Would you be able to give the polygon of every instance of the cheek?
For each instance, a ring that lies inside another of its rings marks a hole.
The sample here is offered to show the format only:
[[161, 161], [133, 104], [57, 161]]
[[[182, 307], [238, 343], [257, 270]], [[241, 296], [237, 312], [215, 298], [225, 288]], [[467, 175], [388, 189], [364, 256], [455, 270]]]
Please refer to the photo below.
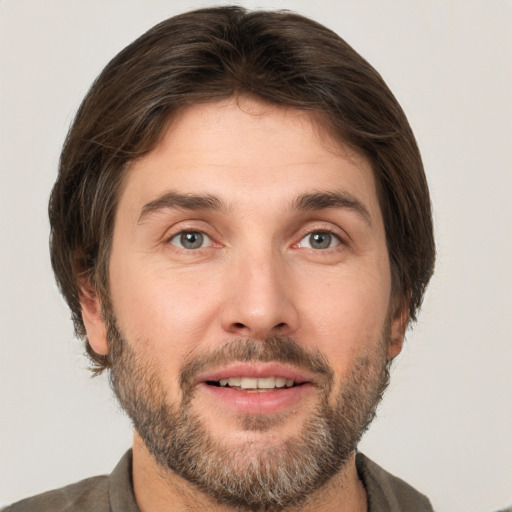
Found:
[[181, 393], [178, 376], [185, 360], [192, 354], [200, 349], [204, 340], [212, 337], [207, 335], [215, 314], [211, 311], [212, 301], [207, 297], [212, 291], [199, 287], [199, 281], [190, 276], [181, 276], [174, 274], [172, 280], [167, 272], [144, 271], [139, 265], [137, 272], [122, 265], [112, 271], [112, 301], [119, 326], [126, 340], [141, 360], [151, 363], [154, 368], [158, 378], [166, 390], [171, 401], [179, 401]]
[[379, 267], [373, 272], [368, 272], [368, 267], [345, 275], [333, 275], [320, 286], [311, 288], [303, 292], [305, 299], [303, 306], [303, 311], [308, 320], [309, 339], [317, 346], [312, 347], [322, 351], [330, 362], [337, 375], [344, 375], [354, 359], [374, 350], [380, 341], [387, 321], [390, 291], [389, 269], [385, 266]]
[[205, 336], [205, 332], [214, 321], [217, 297], [215, 281], [207, 279], [197, 271], [184, 271], [178, 272], [163, 265], [144, 265], [142, 261], [134, 262], [125, 261], [111, 268], [112, 285], [111, 290], [115, 313], [126, 337], [131, 340], [139, 340], [139, 344], [143, 343], [146, 350], [156, 353], [163, 358], [172, 357], [180, 363], [185, 355], [193, 351]]

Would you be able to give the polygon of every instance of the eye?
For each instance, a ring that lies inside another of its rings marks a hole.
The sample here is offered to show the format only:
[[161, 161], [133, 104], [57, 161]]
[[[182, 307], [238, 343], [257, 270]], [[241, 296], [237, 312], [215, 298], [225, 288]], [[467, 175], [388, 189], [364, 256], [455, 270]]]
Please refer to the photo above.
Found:
[[211, 240], [209, 236], [204, 233], [197, 231], [182, 231], [174, 236], [170, 239], [170, 243], [173, 245], [183, 249], [192, 250], [203, 248], [211, 245]]
[[299, 247], [315, 249], [319, 250], [323, 250], [335, 247], [340, 245], [340, 240], [337, 236], [332, 233], [324, 231], [319, 231], [317, 232], [309, 233], [308, 235], [301, 239], [299, 243]]

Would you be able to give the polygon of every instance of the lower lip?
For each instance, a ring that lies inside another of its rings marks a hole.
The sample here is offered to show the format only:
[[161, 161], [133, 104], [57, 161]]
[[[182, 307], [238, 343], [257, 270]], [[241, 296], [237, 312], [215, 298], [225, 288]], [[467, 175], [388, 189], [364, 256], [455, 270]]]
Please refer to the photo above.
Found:
[[200, 383], [199, 388], [207, 393], [215, 400], [225, 405], [230, 409], [239, 413], [252, 414], [269, 414], [283, 412], [295, 406], [313, 392], [317, 388], [313, 385], [308, 383], [289, 388], [280, 388], [272, 391], [264, 392], [251, 392], [238, 390], [233, 388], [212, 386], [204, 383]]

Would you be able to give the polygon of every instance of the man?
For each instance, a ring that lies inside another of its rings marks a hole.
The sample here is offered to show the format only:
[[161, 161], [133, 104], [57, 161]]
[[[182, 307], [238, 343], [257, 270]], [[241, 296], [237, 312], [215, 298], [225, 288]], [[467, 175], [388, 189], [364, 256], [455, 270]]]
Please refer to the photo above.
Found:
[[132, 420], [135, 432], [133, 446], [109, 477], [97, 477], [14, 504], [8, 511], [36, 510], [123, 511], [197, 510], [220, 511], [431, 511], [428, 499], [357, 452], [357, 443], [369, 425], [388, 382], [389, 363], [400, 353], [408, 321], [414, 320], [434, 266], [434, 248], [429, 194], [418, 149], [402, 109], [378, 74], [337, 35], [310, 20], [287, 12], [248, 11], [236, 6], [193, 11], [162, 22], [122, 51], [102, 72], [80, 107], [63, 149], [58, 177], [50, 201], [52, 263], [60, 288], [71, 309], [77, 334], [83, 338], [95, 372], [109, 371], [115, 394]]

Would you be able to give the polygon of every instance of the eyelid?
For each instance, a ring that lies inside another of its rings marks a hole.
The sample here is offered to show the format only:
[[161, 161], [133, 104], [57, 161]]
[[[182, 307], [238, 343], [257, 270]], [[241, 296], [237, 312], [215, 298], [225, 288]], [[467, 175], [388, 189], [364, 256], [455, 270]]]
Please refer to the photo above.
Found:
[[165, 233], [163, 234], [163, 238], [168, 239], [179, 233], [186, 232], [198, 232], [207, 234], [211, 237], [212, 228], [210, 223], [200, 218], [191, 217], [183, 215], [184, 216], [179, 215], [174, 220], [172, 217], [162, 220], [162, 228], [165, 222]]
[[[224, 245], [218, 242], [219, 236], [217, 230], [213, 229], [210, 223], [206, 222], [201, 219], [189, 219], [180, 220], [172, 225], [170, 225], [160, 240], [163, 245], [170, 245], [178, 251], [195, 252], [208, 249], [214, 247], [221, 247]], [[208, 239], [208, 244], [196, 249], [189, 249], [184, 247], [180, 244], [172, 243], [172, 240], [185, 233], [199, 233]]]
[[338, 226], [333, 224], [329, 222], [311, 222], [306, 226], [299, 231], [299, 233], [295, 239], [299, 238], [299, 241], [293, 244], [293, 246], [297, 247], [303, 239], [315, 233], [327, 233], [336, 238], [340, 243], [345, 245], [349, 243], [350, 237], [345, 231]]

